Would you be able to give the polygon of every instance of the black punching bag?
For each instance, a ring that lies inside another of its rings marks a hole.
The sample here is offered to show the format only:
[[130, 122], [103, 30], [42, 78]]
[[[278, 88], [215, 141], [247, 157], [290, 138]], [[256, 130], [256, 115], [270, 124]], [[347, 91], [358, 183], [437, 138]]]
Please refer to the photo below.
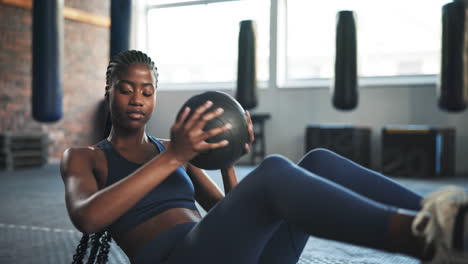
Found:
[[468, 92], [467, 87], [464, 82], [465, 71], [464, 60], [464, 46], [465, 24], [465, 5], [461, 0], [445, 4], [442, 9], [442, 51], [441, 66], [440, 83], [438, 89], [438, 95], [439, 97], [438, 104], [441, 109], [454, 112], [463, 110], [466, 108]]
[[332, 88], [332, 102], [334, 107], [341, 110], [352, 110], [358, 105], [357, 78], [357, 44], [355, 20], [353, 11], [345, 11], [339, 11], [337, 16], [336, 39], [335, 71], [334, 82]]
[[131, 0], [111, 0], [111, 18], [110, 41], [110, 55], [111, 57], [121, 52], [129, 49], [130, 28], [131, 16]]
[[34, 119], [40, 122], [53, 122], [61, 119], [62, 115], [63, 79], [62, 75], [63, 53], [63, 0], [47, 0], [45, 1], [33, 1], [32, 17], [33, 15], [32, 42], [32, 114]]
[[244, 109], [251, 109], [257, 106], [256, 68], [256, 51], [255, 26], [253, 20], [240, 21], [240, 30], [238, 42], [238, 65], [237, 88], [235, 97]]

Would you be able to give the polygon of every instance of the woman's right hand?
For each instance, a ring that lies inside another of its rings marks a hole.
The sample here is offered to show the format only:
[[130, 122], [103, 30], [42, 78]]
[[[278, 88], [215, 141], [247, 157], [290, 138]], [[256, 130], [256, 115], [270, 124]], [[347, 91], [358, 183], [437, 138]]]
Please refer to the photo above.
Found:
[[209, 143], [205, 140], [231, 129], [232, 125], [228, 124], [205, 131], [203, 129], [206, 123], [216, 117], [221, 115], [224, 111], [221, 107], [211, 112], [205, 113], [213, 104], [211, 101], [207, 101], [206, 103], [198, 107], [187, 120], [191, 110], [189, 107], [185, 107], [179, 117], [171, 128], [171, 142], [166, 151], [175, 157], [180, 163], [186, 163], [195, 157], [198, 153], [212, 149], [223, 147], [229, 144], [228, 140], [224, 140], [214, 143]]

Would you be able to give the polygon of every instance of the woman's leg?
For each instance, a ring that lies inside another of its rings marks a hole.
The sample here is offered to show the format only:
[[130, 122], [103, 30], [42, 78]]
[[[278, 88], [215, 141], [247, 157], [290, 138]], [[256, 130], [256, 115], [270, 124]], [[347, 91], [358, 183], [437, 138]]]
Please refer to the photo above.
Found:
[[298, 165], [317, 175], [325, 178], [354, 191], [373, 200], [389, 205], [406, 209], [419, 211], [421, 208], [421, 201], [422, 197], [418, 194], [400, 184], [385, 176], [372, 170], [366, 168], [346, 158], [326, 149], [320, 148], [309, 152], [299, 161]]
[[296, 228], [287, 222], [283, 221], [277, 230], [275, 231], [265, 247], [262, 252], [258, 264], [296, 264], [299, 260], [301, 255], [310, 236], [310, 235]]
[[[362, 166], [346, 158], [326, 149], [318, 148], [307, 153], [301, 160], [298, 165], [310, 171], [319, 176], [330, 180], [369, 198], [386, 204], [402, 208], [416, 210], [420, 210], [420, 206], [421, 196], [398, 183], [383, 175]], [[307, 242], [309, 235], [284, 222], [276, 232], [266, 246], [262, 254], [260, 263], [297, 263], [302, 252]], [[403, 225], [408, 226], [411, 224], [412, 214], [399, 214], [391, 225]], [[408, 245], [409, 246], [417, 247], [420, 245]], [[278, 252], [282, 252], [281, 256], [278, 256]], [[295, 261], [286, 262], [286, 259]]]
[[376, 202], [353, 192], [335, 183], [314, 174], [279, 156], [271, 156], [266, 159], [220, 202], [206, 214], [203, 220], [194, 227], [176, 248], [171, 255], [167, 263], [171, 264], [180, 263], [241, 263], [245, 264], [258, 262], [264, 248], [284, 221], [305, 233], [324, 238], [385, 250], [390, 218], [396, 213], [395, 209], [386, 205]]

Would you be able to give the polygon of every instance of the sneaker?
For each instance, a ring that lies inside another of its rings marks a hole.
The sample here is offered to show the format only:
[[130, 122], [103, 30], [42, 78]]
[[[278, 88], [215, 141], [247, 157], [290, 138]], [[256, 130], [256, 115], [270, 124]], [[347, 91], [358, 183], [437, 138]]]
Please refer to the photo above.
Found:
[[[430, 261], [424, 263], [439, 264], [468, 264], [468, 251], [464, 250], [456, 250], [454, 247], [454, 238], [455, 220], [459, 212], [460, 208], [468, 206], [468, 195], [463, 188], [455, 186], [448, 186], [430, 194], [422, 200], [422, 209], [415, 218], [412, 224], [412, 231], [414, 235], [424, 237], [427, 245], [434, 244], [435, 252], [434, 258]], [[429, 220], [423, 230], [418, 228], [423, 220], [427, 216], [429, 216]], [[465, 220], [462, 226], [463, 231], [466, 233], [468, 228], [468, 217], [466, 215]], [[464, 241], [464, 249], [468, 241]]]

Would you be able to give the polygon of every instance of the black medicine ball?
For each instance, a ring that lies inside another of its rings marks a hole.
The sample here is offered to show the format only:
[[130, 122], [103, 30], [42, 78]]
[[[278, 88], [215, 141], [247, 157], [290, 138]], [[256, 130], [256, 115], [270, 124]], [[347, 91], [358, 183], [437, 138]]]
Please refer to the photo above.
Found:
[[[231, 165], [241, 157], [244, 153], [244, 147], [249, 141], [248, 127], [245, 111], [239, 103], [231, 96], [225, 93], [216, 91], [209, 91], [191, 97], [180, 109], [178, 116], [186, 106], [190, 107], [191, 113], [200, 106], [209, 100], [214, 103], [205, 113], [205, 114], [220, 107], [224, 109], [223, 114], [207, 122], [204, 128], [204, 131], [230, 123], [232, 127], [231, 129], [213, 137], [207, 139], [207, 143], [213, 143], [228, 139], [229, 144], [226, 146], [200, 153], [195, 158], [191, 160], [192, 164], [200, 168], [210, 170], [225, 168]], [[190, 119], [190, 114], [186, 120]]]

